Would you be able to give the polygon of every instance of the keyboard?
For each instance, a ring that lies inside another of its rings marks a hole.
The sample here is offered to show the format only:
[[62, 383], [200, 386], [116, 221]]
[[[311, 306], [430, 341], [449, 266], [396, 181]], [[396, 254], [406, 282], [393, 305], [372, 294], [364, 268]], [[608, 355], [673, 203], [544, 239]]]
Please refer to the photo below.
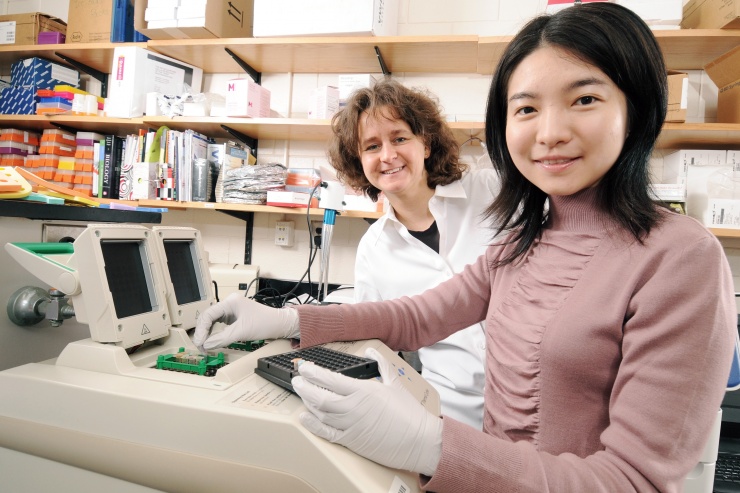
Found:
[[718, 455], [716, 464], [714, 485], [713, 489], [714, 493], [740, 493], [740, 454], [736, 454], [720, 452]]

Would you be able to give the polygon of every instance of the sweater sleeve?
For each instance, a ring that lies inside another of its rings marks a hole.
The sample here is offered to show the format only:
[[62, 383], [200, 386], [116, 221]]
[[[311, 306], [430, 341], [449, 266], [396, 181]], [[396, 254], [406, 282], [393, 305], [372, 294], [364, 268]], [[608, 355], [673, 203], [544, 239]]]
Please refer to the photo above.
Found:
[[490, 295], [490, 280], [489, 259], [485, 254], [461, 273], [418, 296], [375, 302], [326, 306], [298, 305], [302, 348], [328, 342], [377, 338], [394, 350], [413, 351], [433, 344], [460, 330], [484, 320], [487, 312]]
[[[601, 449], [583, 458], [570, 453], [550, 454], [539, 450], [534, 442], [514, 442], [472, 430], [446, 417], [444, 421], [442, 457], [434, 476], [421, 481], [423, 487], [439, 493], [456, 491], [501, 492], [612, 492], [681, 491], [686, 475], [699, 459], [724, 394], [734, 344], [736, 319], [731, 274], [719, 242], [707, 235], [689, 242], [680, 251], [672, 247], [646, 265], [629, 301], [623, 329], [622, 357], [609, 398], [609, 423], [600, 435]], [[578, 424], [573, 422], [572, 434], [577, 438]]]

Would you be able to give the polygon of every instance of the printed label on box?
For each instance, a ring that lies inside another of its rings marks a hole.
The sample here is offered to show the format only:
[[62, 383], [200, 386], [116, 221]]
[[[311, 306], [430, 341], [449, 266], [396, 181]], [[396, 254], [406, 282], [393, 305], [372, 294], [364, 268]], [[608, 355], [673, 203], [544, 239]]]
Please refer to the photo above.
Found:
[[710, 226], [716, 226], [726, 228], [735, 228], [740, 229], [740, 200], [726, 199], [710, 199], [709, 204], [711, 215], [711, 222]]
[[5, 22], [0, 22], [0, 44], [14, 44], [16, 37], [16, 21], [9, 21]]

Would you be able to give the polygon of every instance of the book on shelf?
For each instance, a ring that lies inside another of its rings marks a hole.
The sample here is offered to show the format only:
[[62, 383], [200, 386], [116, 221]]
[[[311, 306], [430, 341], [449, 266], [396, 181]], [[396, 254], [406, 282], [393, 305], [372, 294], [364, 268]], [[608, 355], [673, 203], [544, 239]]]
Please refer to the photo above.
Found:
[[106, 135], [104, 140], [103, 157], [102, 198], [118, 199], [120, 180], [121, 162], [124, 144], [125, 140], [115, 135]]

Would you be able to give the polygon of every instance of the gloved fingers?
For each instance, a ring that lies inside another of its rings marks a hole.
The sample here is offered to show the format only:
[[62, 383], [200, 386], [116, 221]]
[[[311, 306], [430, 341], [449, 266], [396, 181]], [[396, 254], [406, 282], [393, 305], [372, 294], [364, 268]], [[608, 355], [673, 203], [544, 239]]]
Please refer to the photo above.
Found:
[[193, 342], [198, 347], [202, 347], [212, 329], [213, 323], [220, 320], [225, 317], [225, 307], [223, 303], [217, 303], [201, 313], [197, 320], [196, 327], [193, 336]]
[[228, 346], [230, 344], [238, 340], [238, 336], [233, 333], [237, 330], [236, 324], [226, 326], [222, 331], [213, 334], [203, 342], [203, 348], [207, 350]]
[[378, 364], [378, 368], [383, 384], [399, 388], [405, 388], [400, 380], [399, 375], [400, 368], [393, 364], [379, 353], [375, 348], [367, 348], [365, 352], [365, 357], [375, 360]]
[[365, 384], [369, 382], [352, 378], [316, 365], [311, 362], [300, 364], [299, 371], [300, 375], [312, 384], [329, 390], [336, 394], [344, 396], [350, 395], [356, 392]]
[[320, 385], [313, 384], [303, 376], [293, 377], [291, 383], [295, 391], [301, 398], [307, 409], [323, 422], [330, 425], [341, 428], [340, 421], [350, 412], [356, 407], [356, 400], [351, 397], [344, 396], [336, 393]]
[[299, 419], [302, 425], [313, 434], [330, 442], [335, 443], [341, 439], [342, 433], [340, 430], [326, 425], [320, 421], [317, 417], [310, 412], [304, 412], [300, 414]]

